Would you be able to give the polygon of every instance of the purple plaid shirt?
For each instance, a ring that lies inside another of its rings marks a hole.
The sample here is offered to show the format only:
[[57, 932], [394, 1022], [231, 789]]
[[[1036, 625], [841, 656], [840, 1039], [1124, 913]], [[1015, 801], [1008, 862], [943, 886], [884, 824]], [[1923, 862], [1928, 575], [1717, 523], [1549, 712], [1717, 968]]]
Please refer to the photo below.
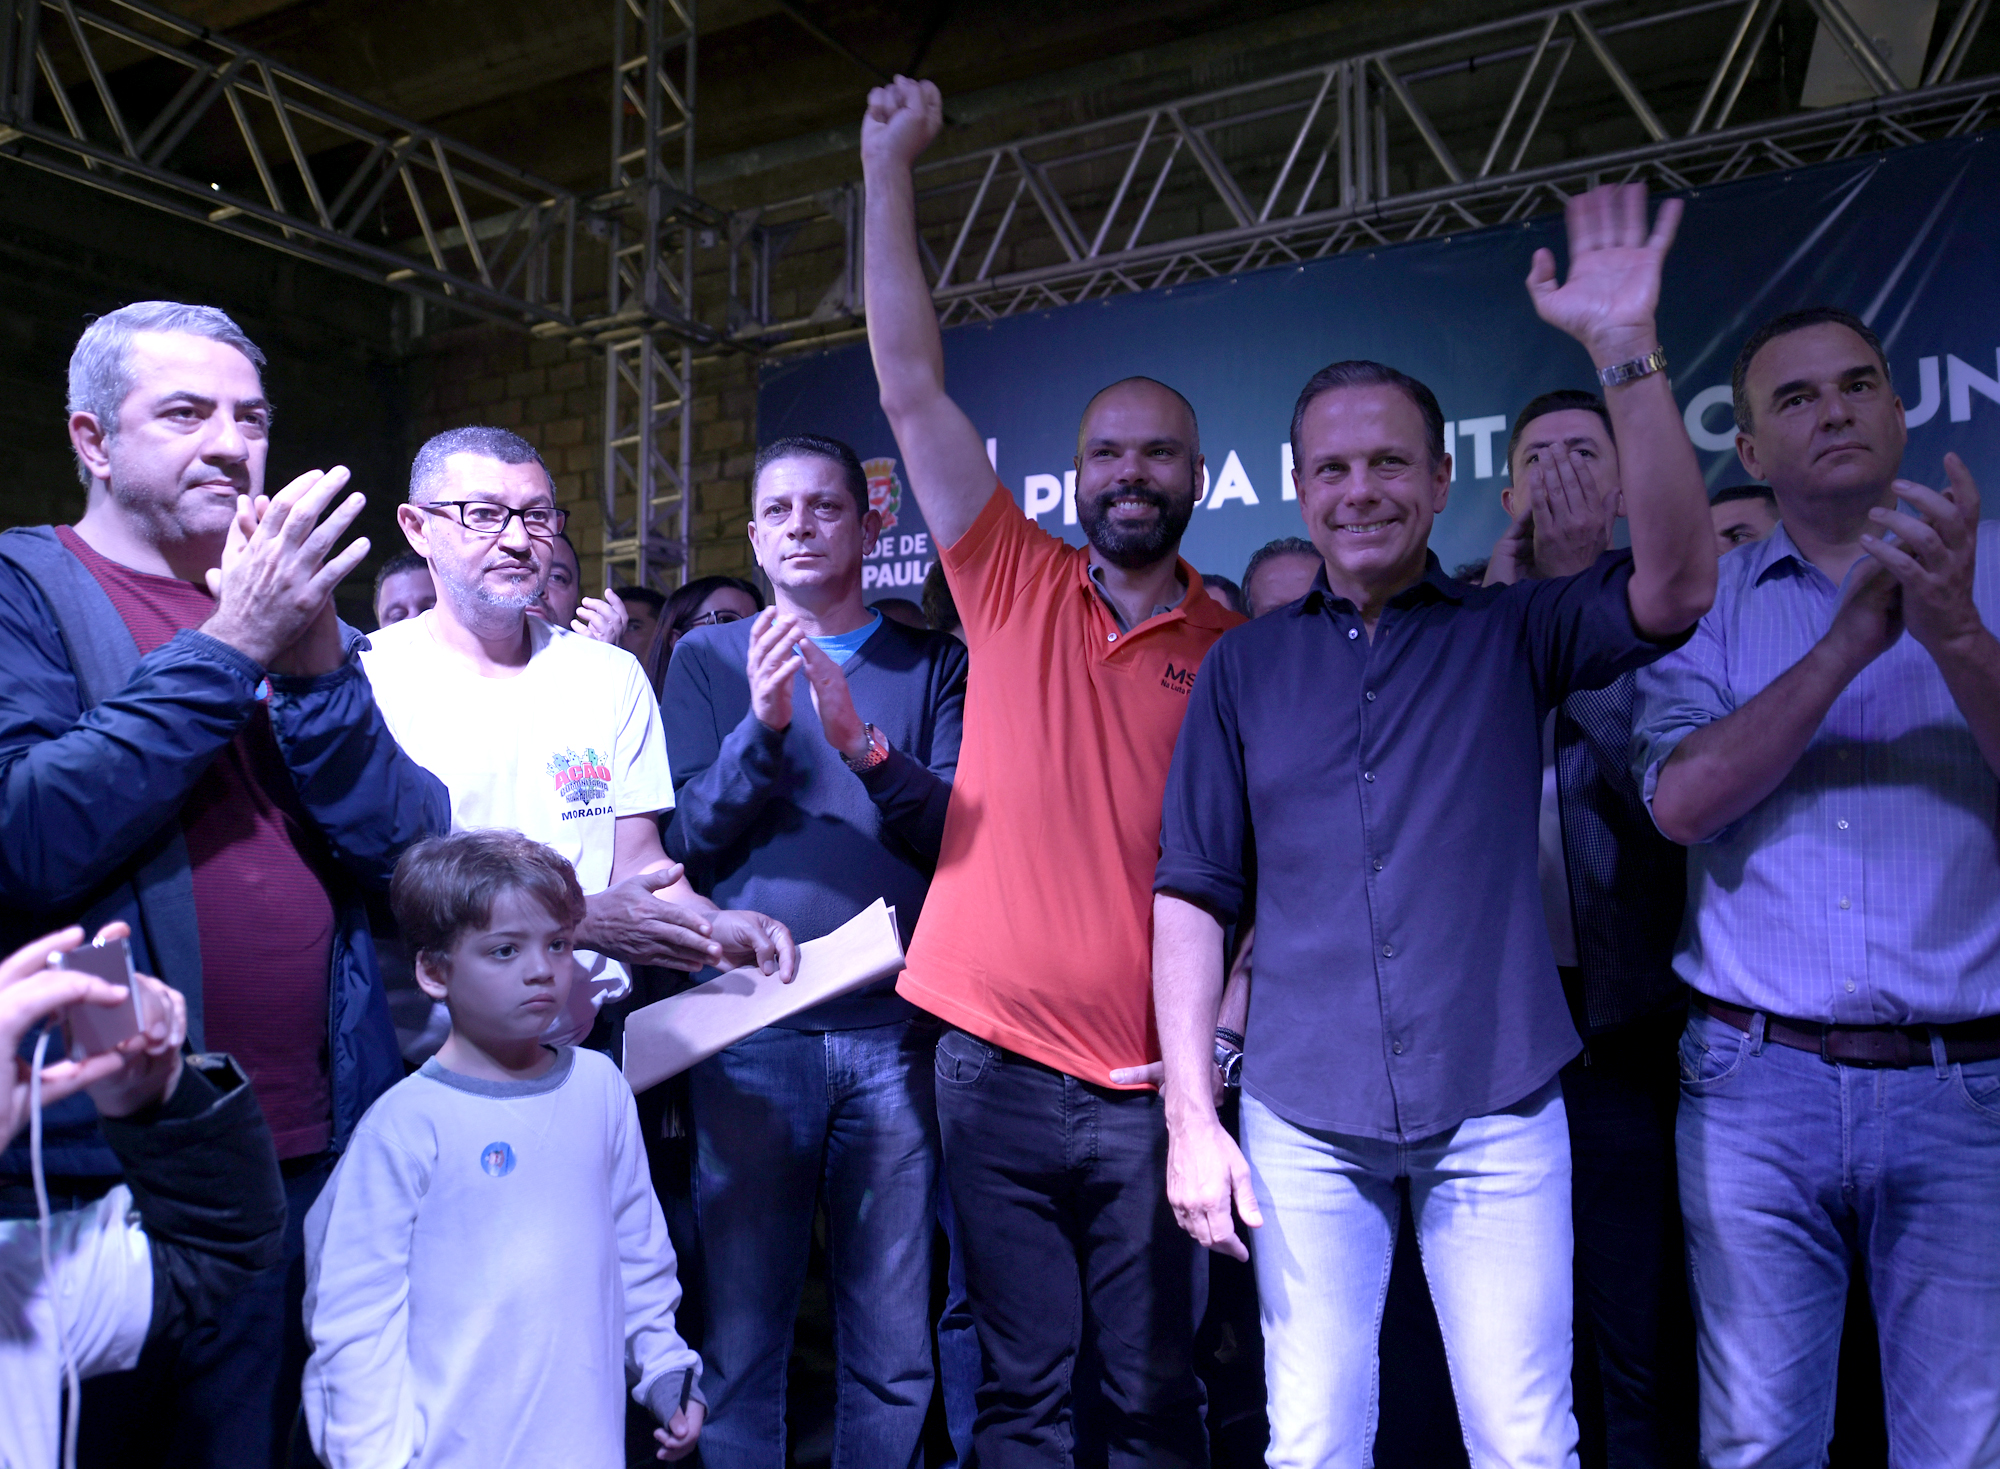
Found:
[[[2000, 1013], [2000, 788], [1931, 655], [1907, 633], [1841, 692], [1802, 757], [1773, 793], [1743, 818], [1689, 852], [1688, 901], [1675, 967], [1690, 987], [1723, 1001], [1795, 1019], [1842, 1024], [1940, 1024]], [[1767, 539], [1723, 556], [1715, 604], [1687, 645], [1640, 672], [1633, 766], [1650, 805], [1662, 764], [1687, 734], [1736, 710], [1800, 660], [1831, 626], [1841, 589], [1802, 556], [1781, 526]], [[2000, 521], [1979, 524], [1974, 600], [1988, 629], [2000, 627]]]

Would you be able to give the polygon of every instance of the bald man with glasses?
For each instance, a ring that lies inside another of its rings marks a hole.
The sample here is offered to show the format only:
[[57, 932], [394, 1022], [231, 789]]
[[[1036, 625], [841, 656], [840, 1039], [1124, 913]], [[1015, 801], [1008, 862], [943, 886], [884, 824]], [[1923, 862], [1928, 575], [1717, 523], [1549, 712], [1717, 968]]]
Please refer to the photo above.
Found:
[[653, 691], [639, 663], [621, 649], [529, 615], [545, 589], [567, 513], [555, 505], [550, 476], [532, 445], [504, 429], [468, 426], [436, 436], [418, 451], [398, 521], [412, 548], [430, 564], [438, 599], [434, 608], [374, 633], [362, 660], [384, 718], [403, 750], [446, 783], [454, 828], [512, 828], [552, 847], [572, 863], [587, 896], [587, 915], [575, 934], [583, 979], [545, 1037], [552, 1044], [578, 1044], [589, 1034], [599, 1006], [630, 991], [629, 963], [685, 970], [750, 963], [791, 978], [797, 951], [785, 926], [761, 914], [723, 910], [694, 892], [662, 848], [658, 818], [674, 805], [672, 777]]

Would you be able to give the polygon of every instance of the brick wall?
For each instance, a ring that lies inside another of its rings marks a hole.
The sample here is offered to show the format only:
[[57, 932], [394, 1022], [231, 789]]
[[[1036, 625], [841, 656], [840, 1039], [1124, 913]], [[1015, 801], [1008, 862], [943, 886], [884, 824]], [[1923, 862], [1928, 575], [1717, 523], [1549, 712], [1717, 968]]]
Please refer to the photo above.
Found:
[[756, 448], [757, 377], [754, 359], [740, 353], [698, 362], [695, 371], [693, 476], [696, 488], [691, 530], [694, 547], [693, 575], [728, 574], [750, 577], [755, 569], [745, 532], [749, 516], [749, 489]]

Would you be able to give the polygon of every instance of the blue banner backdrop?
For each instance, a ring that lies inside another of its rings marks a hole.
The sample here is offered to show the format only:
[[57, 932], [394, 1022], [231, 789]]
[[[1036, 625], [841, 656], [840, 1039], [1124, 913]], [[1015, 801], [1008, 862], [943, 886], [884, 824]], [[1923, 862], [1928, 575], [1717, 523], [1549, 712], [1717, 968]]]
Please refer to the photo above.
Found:
[[[1345, 358], [1379, 358], [1429, 383], [1450, 420], [1456, 482], [1432, 544], [1446, 568], [1485, 557], [1507, 522], [1499, 501], [1513, 413], [1538, 392], [1593, 382], [1584, 351], [1535, 317], [1523, 284], [1535, 247], [1563, 248], [1561, 218], [1545, 219], [957, 328], [944, 334], [948, 389], [986, 436], [999, 474], [1033, 519], [1077, 543], [1072, 466], [1079, 413], [1095, 389], [1132, 373], [1153, 376], [1180, 388], [1197, 408], [1211, 485], [1182, 546], [1197, 569], [1238, 579], [1251, 552], [1273, 538], [1304, 532], [1289, 476], [1288, 420], [1299, 388], [1322, 365]], [[1781, 311], [1824, 302], [1855, 311], [1882, 335], [1911, 426], [1905, 476], [1941, 484], [1943, 453], [1955, 449], [1983, 483], [1986, 516], [2000, 515], [2000, 131], [1693, 192], [1666, 273], [1661, 326], [1675, 388], [1712, 489], [1747, 479], [1734, 454], [1728, 382], [1736, 347], [1756, 324]], [[916, 596], [934, 555], [883, 415], [865, 343], [765, 367], [759, 392], [759, 441], [814, 431], [846, 439], [868, 463], [872, 494], [889, 527], [866, 572], [868, 597]]]

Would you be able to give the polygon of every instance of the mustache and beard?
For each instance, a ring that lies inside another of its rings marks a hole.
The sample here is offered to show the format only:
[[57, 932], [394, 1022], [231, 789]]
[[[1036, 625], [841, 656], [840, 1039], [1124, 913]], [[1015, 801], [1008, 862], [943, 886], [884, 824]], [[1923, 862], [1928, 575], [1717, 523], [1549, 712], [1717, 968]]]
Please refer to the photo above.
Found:
[[[1129, 571], [1153, 565], [1175, 552], [1196, 508], [1192, 483], [1180, 495], [1170, 495], [1152, 485], [1115, 484], [1088, 498], [1079, 495], [1077, 505], [1079, 523], [1089, 541], [1109, 563]], [[1150, 522], [1122, 523], [1109, 514], [1114, 500], [1136, 500], [1152, 506], [1156, 514]]]
[[483, 566], [473, 569], [470, 581], [459, 581], [444, 575], [435, 576], [439, 590], [450, 597], [456, 605], [479, 620], [477, 613], [500, 614], [525, 612], [536, 607], [548, 580], [548, 567], [540, 568], [538, 576], [532, 562], [518, 562], [519, 569], [530, 573], [527, 577], [513, 580], [511, 586], [503, 587], [489, 582], [486, 572], [491, 569]]

